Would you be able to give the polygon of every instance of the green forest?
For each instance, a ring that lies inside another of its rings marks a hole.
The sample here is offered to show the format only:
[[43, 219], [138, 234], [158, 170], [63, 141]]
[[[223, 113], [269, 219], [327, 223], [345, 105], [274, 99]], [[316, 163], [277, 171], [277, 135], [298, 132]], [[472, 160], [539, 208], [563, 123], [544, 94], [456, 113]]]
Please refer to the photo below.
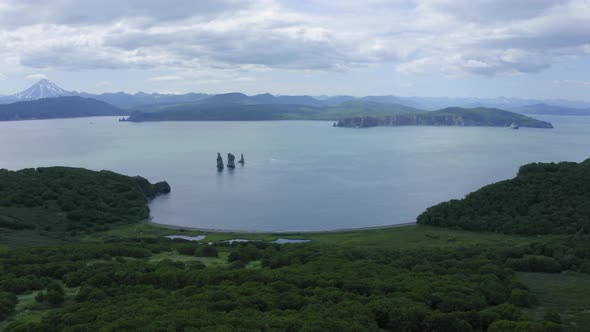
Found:
[[129, 177], [108, 171], [97, 172], [79, 168], [59, 167], [45, 167], [11, 171], [0, 168], [0, 211], [8, 212], [0, 215], [0, 227], [8, 229], [37, 229], [47, 231], [106, 231], [110, 225], [141, 221], [149, 216], [148, 200], [154, 198], [157, 194], [170, 192], [170, 186], [165, 182], [152, 184], [142, 177]]
[[526, 235], [539, 234], [587, 234], [590, 230], [590, 159], [580, 163], [567, 162], [555, 163], [535, 163], [521, 166], [515, 178], [489, 185], [468, 195], [464, 199], [445, 202], [429, 208], [417, 218], [418, 224], [448, 227], [477, 231], [487, 231]]
[[[571, 187], [574, 178], [583, 183], [587, 163], [536, 164], [523, 166], [516, 179], [485, 187], [461, 201], [448, 203], [453, 206], [452, 213], [435, 206], [421, 215], [417, 226], [330, 233], [270, 234], [203, 233], [196, 231], [166, 229], [142, 221], [149, 212], [146, 202], [157, 194], [171, 191], [165, 182], [153, 185], [143, 178], [74, 168], [54, 167], [0, 172], [0, 272], [0, 329], [7, 331], [435, 331], [585, 331], [590, 324], [590, 236], [579, 218], [584, 216], [584, 188]], [[541, 221], [537, 226], [532, 213], [521, 228], [522, 218], [512, 218], [513, 206], [529, 201], [532, 194], [535, 198], [528, 211], [538, 211], [534, 204], [575, 211], [555, 223]], [[164, 234], [207, 235], [204, 241], [170, 240]], [[310, 239], [306, 244], [272, 244], [277, 237]], [[497, 230], [483, 221], [495, 217], [502, 218]], [[232, 244], [224, 240], [241, 237], [252, 241]], [[486, 191], [495, 191], [494, 195], [465, 201]], [[493, 189], [517, 181], [512, 187]], [[467, 227], [468, 219], [478, 226]], [[512, 203], [499, 210], [504, 201]], [[501, 203], [489, 202], [491, 197]]]

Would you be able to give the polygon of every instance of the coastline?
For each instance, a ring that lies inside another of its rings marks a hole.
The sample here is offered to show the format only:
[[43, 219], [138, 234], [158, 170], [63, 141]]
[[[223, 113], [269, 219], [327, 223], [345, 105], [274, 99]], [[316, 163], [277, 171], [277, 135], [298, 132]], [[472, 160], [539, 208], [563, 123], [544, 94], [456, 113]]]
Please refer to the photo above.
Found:
[[228, 233], [251, 234], [274, 234], [279, 235], [283, 234], [287, 235], [306, 234], [338, 233], [365, 231], [402, 227], [417, 226], [416, 222], [409, 222], [397, 224], [380, 226], [372, 226], [356, 228], [343, 228], [331, 230], [312, 230], [290, 231], [259, 231], [237, 230], [215, 229], [208, 228], [188, 227], [158, 223], [153, 221], [149, 218], [142, 222], [148, 225], [174, 230], [197, 231], [208, 233]]

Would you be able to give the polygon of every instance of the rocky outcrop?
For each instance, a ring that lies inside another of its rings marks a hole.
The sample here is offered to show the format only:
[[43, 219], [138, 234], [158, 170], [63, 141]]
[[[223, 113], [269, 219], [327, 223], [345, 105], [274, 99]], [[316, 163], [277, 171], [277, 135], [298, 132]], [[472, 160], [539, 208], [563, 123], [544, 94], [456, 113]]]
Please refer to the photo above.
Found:
[[466, 124], [465, 120], [460, 116], [454, 116], [450, 115], [431, 117], [423, 117], [419, 115], [411, 115], [405, 116], [372, 117], [358, 117], [343, 119], [337, 123], [337, 127], [353, 127], [364, 128], [380, 126], [408, 126], [412, 125], [425, 126], [457, 126], [476, 125], [475, 123], [471, 124]]
[[232, 153], [228, 153], [228, 157], [227, 166], [229, 168], [235, 168], [235, 157]]
[[165, 181], [158, 182], [154, 184], [150, 183], [147, 179], [139, 176], [133, 177], [140, 187], [144, 194], [147, 199], [152, 199], [161, 194], [166, 194], [171, 192], [171, 188], [169, 184]]
[[217, 158], [217, 168], [219, 169], [223, 169], [224, 167], [223, 159], [222, 158], [220, 154], [221, 153], [218, 153]]
[[243, 154], [241, 154], [241, 157], [239, 161], [237, 162], [241, 164], [242, 164], [246, 163], [245, 162]]
[[165, 181], [161, 181], [154, 184], [154, 190], [156, 195], [161, 194], [166, 194], [171, 192], [171, 188], [169, 184]]

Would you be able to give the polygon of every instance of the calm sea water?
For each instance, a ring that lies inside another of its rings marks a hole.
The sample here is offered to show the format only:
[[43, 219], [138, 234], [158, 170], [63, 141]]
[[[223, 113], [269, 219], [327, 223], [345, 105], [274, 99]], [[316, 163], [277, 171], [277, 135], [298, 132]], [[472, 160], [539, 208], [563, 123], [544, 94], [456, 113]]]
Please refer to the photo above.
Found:
[[[516, 130], [504, 128], [408, 127], [360, 129], [332, 128], [329, 122], [293, 121], [271, 122], [194, 122], [118, 123], [115, 117], [9, 122], [0, 122], [0, 168], [17, 169], [29, 167], [60, 165], [84, 167], [97, 170], [107, 169], [130, 175], [141, 175], [152, 181], [167, 180], [172, 188], [172, 194], [158, 198], [150, 203], [154, 222], [190, 227], [231, 230], [271, 231], [326, 230], [388, 225], [415, 221], [416, 216], [428, 206], [454, 198], [460, 198], [485, 184], [513, 177], [521, 164], [538, 161], [582, 161], [590, 156], [590, 117], [537, 117], [555, 124], [554, 130], [524, 128]], [[245, 154], [246, 166], [220, 172], [215, 168], [216, 152]]]

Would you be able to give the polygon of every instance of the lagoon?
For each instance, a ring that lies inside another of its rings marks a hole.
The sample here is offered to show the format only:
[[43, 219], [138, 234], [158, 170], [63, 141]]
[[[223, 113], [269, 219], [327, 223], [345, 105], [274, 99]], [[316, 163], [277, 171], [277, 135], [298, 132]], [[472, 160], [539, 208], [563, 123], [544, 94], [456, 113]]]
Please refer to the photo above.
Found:
[[[153, 182], [166, 179], [171, 185], [173, 193], [154, 199], [150, 205], [153, 222], [191, 228], [227, 230], [276, 232], [285, 231], [318, 231], [381, 226], [412, 222], [428, 206], [464, 195], [489, 183], [513, 177], [520, 165], [531, 162], [580, 161], [590, 157], [590, 117], [535, 116], [539, 119], [552, 122], [556, 129], [522, 128], [518, 130], [490, 127], [382, 127], [366, 129], [332, 128], [330, 122], [310, 121], [226, 122], [180, 122], [120, 123], [113, 117], [0, 122], [0, 168], [16, 169], [43, 166], [77, 166], [96, 170], [107, 169], [129, 175], [141, 175]], [[226, 158], [228, 152], [245, 155], [246, 165], [218, 172], [215, 165], [217, 151]]]

